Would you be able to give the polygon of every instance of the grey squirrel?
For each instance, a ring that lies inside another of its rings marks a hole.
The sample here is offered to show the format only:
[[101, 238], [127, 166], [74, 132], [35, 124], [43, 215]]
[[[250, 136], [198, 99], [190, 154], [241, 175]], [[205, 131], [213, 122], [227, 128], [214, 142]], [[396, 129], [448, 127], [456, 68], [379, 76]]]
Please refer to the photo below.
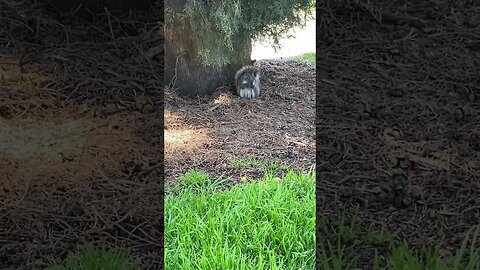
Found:
[[244, 66], [236, 72], [235, 77], [235, 85], [237, 94], [242, 98], [252, 99], [260, 97], [260, 92], [261, 88], [260, 85], [260, 81], [261, 73], [259, 69], [253, 66]]

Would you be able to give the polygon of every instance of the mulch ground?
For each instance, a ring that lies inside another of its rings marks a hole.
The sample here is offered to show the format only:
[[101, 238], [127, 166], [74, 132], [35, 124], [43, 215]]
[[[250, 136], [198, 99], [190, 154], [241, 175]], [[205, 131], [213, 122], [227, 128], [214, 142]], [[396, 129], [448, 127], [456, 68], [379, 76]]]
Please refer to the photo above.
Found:
[[236, 166], [234, 161], [254, 157], [261, 160], [272, 160], [297, 170], [305, 170], [315, 164], [315, 139], [314, 135], [315, 111], [315, 65], [291, 61], [286, 62], [261, 60], [255, 63], [262, 71], [262, 91], [259, 99], [251, 100], [240, 99], [230, 88], [219, 89], [210, 97], [193, 99], [180, 97], [171, 89], [167, 89], [165, 103], [165, 174], [167, 183], [173, 183], [178, 176], [192, 169], [198, 169], [206, 172], [213, 177], [222, 177], [230, 179], [226, 185], [238, 182], [241, 177], [253, 178], [262, 177], [265, 171], [258, 165], [251, 168], [243, 168]]
[[[319, 216], [336, 217], [340, 211], [350, 217], [356, 215], [364, 232], [384, 226], [414, 247], [424, 244], [440, 244], [446, 257], [457, 249], [467, 230], [480, 223], [480, 69], [480, 5], [475, 1], [326, 1], [320, 8], [317, 17], [320, 24], [318, 44], [317, 119], [316, 123], [318, 170], [317, 193]], [[367, 246], [355, 246], [351, 251], [360, 254], [364, 269], [368, 269], [374, 251], [382, 248]]]
[[82, 240], [94, 240], [117, 246], [127, 247], [140, 259], [145, 268], [158, 269], [163, 260], [163, 185], [163, 135], [162, 131], [163, 121], [163, 59], [154, 56], [160, 52], [156, 46], [162, 47], [162, 8], [158, 7], [148, 12], [118, 16], [112, 13], [104, 13], [85, 20], [72, 15], [50, 12], [42, 5], [26, 1], [0, 1], [0, 251], [0, 269], [43, 269], [48, 259], [64, 259], [68, 253], [76, 251]]

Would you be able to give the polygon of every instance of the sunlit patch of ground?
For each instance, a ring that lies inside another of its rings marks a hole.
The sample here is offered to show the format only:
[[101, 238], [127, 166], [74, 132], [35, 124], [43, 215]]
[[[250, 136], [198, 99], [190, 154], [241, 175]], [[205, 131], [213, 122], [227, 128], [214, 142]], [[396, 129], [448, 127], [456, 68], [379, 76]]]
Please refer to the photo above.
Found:
[[220, 105], [229, 105], [231, 104], [231, 100], [232, 96], [224, 93], [221, 94], [213, 100], [213, 104]]
[[164, 121], [165, 127], [171, 127], [173, 126], [180, 125], [182, 122], [183, 117], [178, 114], [179, 113], [172, 112], [166, 109], [165, 108], [164, 115]]
[[[196, 128], [190, 127], [184, 121], [184, 117], [177, 112], [173, 112], [167, 109], [164, 113], [164, 121], [165, 125], [164, 134], [164, 151], [166, 154], [176, 152], [180, 150], [193, 150], [197, 149], [209, 141], [209, 133], [208, 129], [195, 127]], [[223, 101], [219, 104], [223, 104]]]
[[18, 160], [26, 160], [36, 158], [41, 158], [57, 162], [61, 162], [64, 158], [76, 156], [82, 153], [87, 146], [87, 138], [90, 131], [96, 128], [94, 122], [81, 119], [70, 120], [66, 119], [58, 122], [50, 121], [29, 120], [11, 121], [0, 121], [0, 151], [8, 158], [12, 158]]
[[173, 150], [178, 150], [179, 148], [188, 149], [194, 149], [199, 146], [200, 146], [208, 141], [208, 131], [204, 129], [176, 129], [172, 130], [164, 130], [164, 137], [165, 151], [166, 153]]
[[15, 186], [15, 182], [20, 182], [24, 179], [57, 177], [63, 175], [70, 175], [92, 177], [96, 178], [113, 170], [119, 170], [122, 162], [139, 159], [148, 151], [134, 132], [134, 127], [128, 117], [92, 118], [83, 118], [75, 119], [68, 117], [56, 117], [58, 118], [38, 119], [33, 118], [10, 120], [0, 119], [0, 173], [6, 177], [1, 184], [5, 186]]

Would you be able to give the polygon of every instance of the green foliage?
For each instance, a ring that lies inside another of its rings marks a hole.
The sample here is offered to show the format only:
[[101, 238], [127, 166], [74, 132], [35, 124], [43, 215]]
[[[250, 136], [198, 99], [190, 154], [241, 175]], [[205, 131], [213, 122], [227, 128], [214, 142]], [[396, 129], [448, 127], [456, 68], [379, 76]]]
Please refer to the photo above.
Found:
[[273, 40], [274, 46], [278, 47], [280, 37], [293, 27], [303, 25], [312, 11], [311, 7], [315, 4], [315, 0], [267, 0], [263, 1], [251, 0], [186, 0], [186, 4], [181, 11], [175, 8], [177, 0], [166, 1], [166, 24], [173, 24], [186, 23], [192, 29], [193, 39], [198, 50], [198, 56], [207, 65], [215, 65], [229, 63], [233, 59], [237, 59], [239, 53], [243, 53], [246, 45], [245, 40], [265, 36]]
[[227, 180], [221, 178], [213, 179], [206, 173], [195, 169], [191, 169], [184, 175], [178, 178], [176, 185], [170, 186], [166, 186], [165, 194], [173, 195], [178, 194], [182, 192], [186, 189], [193, 193], [203, 193], [208, 192], [212, 193], [218, 191], [222, 188], [222, 184]]
[[230, 160], [229, 162], [231, 166], [235, 166], [235, 167], [247, 169], [251, 168], [258, 167], [264, 170], [265, 173], [274, 174], [278, 172], [284, 172], [289, 170], [289, 167], [286, 165], [278, 162], [274, 160], [264, 159], [260, 159], [252, 155], [251, 155], [243, 159], [238, 159]]
[[[460, 248], [453, 253], [451, 258], [443, 258], [441, 254], [441, 250], [439, 246], [430, 247], [426, 246], [416, 249], [412, 249], [404, 242], [400, 242], [389, 232], [383, 227], [379, 230], [370, 231], [366, 235], [362, 235], [360, 229], [356, 224], [356, 217], [349, 221], [342, 217], [337, 220], [329, 220], [322, 216], [317, 222], [319, 233], [319, 248], [317, 251], [317, 256], [320, 260], [321, 268], [327, 270], [359, 269], [359, 258], [358, 254], [359, 250], [365, 251], [367, 250], [374, 251], [375, 255], [373, 259], [373, 270], [402, 270], [406, 269], [415, 270], [460, 270], [466, 269], [470, 270], [479, 269], [480, 265], [480, 249], [478, 245], [479, 226], [473, 233], [474, 228], [469, 230]], [[384, 250], [383, 255], [379, 255], [380, 250]]]
[[303, 62], [311, 63], [315, 63], [316, 59], [316, 56], [314, 52], [307, 52], [309, 53], [305, 53], [296, 57], [295, 56], [296, 60]]
[[63, 263], [53, 262], [50, 267], [46, 268], [49, 270], [116, 270], [120, 269], [125, 270], [139, 270], [140, 266], [136, 260], [126, 252], [116, 249], [111, 249], [104, 247], [97, 247], [90, 243], [86, 243], [81, 249], [79, 254], [71, 254]]
[[[212, 192], [209, 187], [200, 193], [198, 189], [192, 190], [190, 185], [184, 186], [177, 194], [167, 193], [165, 200], [165, 269], [296, 269], [315, 269], [315, 173], [298, 173], [290, 171], [282, 179], [266, 176], [265, 179], [247, 184], [236, 185], [228, 190]], [[184, 176], [182, 183], [207, 183], [206, 174], [195, 172]]]

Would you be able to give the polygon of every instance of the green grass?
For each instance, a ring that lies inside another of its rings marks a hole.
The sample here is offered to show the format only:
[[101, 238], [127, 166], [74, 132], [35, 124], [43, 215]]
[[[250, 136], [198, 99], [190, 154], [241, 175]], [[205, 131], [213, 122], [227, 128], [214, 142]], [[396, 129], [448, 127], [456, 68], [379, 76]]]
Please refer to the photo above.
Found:
[[281, 179], [267, 175], [263, 180], [235, 186], [229, 190], [221, 190], [219, 180], [208, 181], [208, 176], [202, 172], [192, 171], [178, 181], [181, 188], [172, 188], [165, 198], [165, 269], [296, 269], [315, 269], [315, 172], [299, 173], [290, 171]]
[[51, 266], [46, 269], [49, 270], [139, 270], [140, 268], [139, 263], [130, 255], [126, 252], [119, 249], [114, 249], [96, 246], [90, 243], [84, 244], [78, 254], [72, 254], [63, 262], [51, 262]]
[[[367, 248], [375, 250], [373, 270], [461, 270], [465, 269], [472, 270], [476, 270], [480, 269], [480, 253], [479, 242], [477, 239], [479, 232], [479, 226], [474, 233], [473, 229], [469, 231], [461, 247], [453, 256], [450, 260], [445, 260], [441, 258], [440, 246], [430, 247], [424, 247], [419, 250], [414, 250], [405, 243], [400, 241], [383, 227], [379, 230], [374, 230], [362, 234], [356, 224], [356, 219], [354, 218], [348, 222], [342, 218], [334, 222], [322, 218], [319, 222], [320, 239], [322, 239], [317, 255], [320, 259], [321, 265], [321, 269], [328, 270], [338, 270], [359, 269], [358, 250]], [[379, 255], [378, 251], [387, 249], [387, 254]]]
[[280, 171], [284, 171], [284, 172], [289, 170], [289, 167], [286, 165], [278, 162], [274, 160], [264, 159], [260, 159], [252, 155], [242, 159], [237, 159], [231, 160], [229, 161], [230, 165], [236, 167], [246, 169], [254, 168], [258, 167], [262, 169], [266, 173], [274, 173]]
[[[165, 202], [165, 270], [188, 269], [200, 269], [204, 270], [217, 269], [299, 269], [306, 270], [315, 268], [315, 174], [313, 169], [305, 173], [289, 171], [281, 178], [275, 177], [273, 171], [285, 169], [284, 165], [251, 157], [246, 159], [230, 161], [234, 165], [245, 168], [260, 167], [266, 170], [266, 178], [249, 183], [237, 185], [228, 190], [223, 187], [224, 179], [210, 177], [204, 172], [193, 170], [179, 178], [176, 186], [167, 186]], [[376, 228], [368, 232], [362, 231], [355, 216], [348, 219], [340, 213], [338, 219], [321, 218], [317, 221], [320, 243], [316, 255], [320, 260], [320, 270], [337, 270], [360, 269], [359, 250], [373, 251], [373, 270], [480, 270], [480, 250], [478, 238], [480, 227], [472, 228], [467, 234], [461, 248], [455, 251], [451, 259], [445, 260], [441, 258], [440, 247], [425, 247], [415, 251], [395, 235], [390, 233], [386, 227]], [[126, 252], [118, 249], [99, 248], [91, 244], [83, 245], [79, 254], [73, 254], [64, 261], [53, 263], [49, 270], [103, 270], [118, 269], [127, 270], [140, 269], [136, 260]]]
[[313, 52], [309, 52], [295, 57], [296, 60], [298, 61], [311, 63], [315, 63], [316, 59], [316, 54]]

